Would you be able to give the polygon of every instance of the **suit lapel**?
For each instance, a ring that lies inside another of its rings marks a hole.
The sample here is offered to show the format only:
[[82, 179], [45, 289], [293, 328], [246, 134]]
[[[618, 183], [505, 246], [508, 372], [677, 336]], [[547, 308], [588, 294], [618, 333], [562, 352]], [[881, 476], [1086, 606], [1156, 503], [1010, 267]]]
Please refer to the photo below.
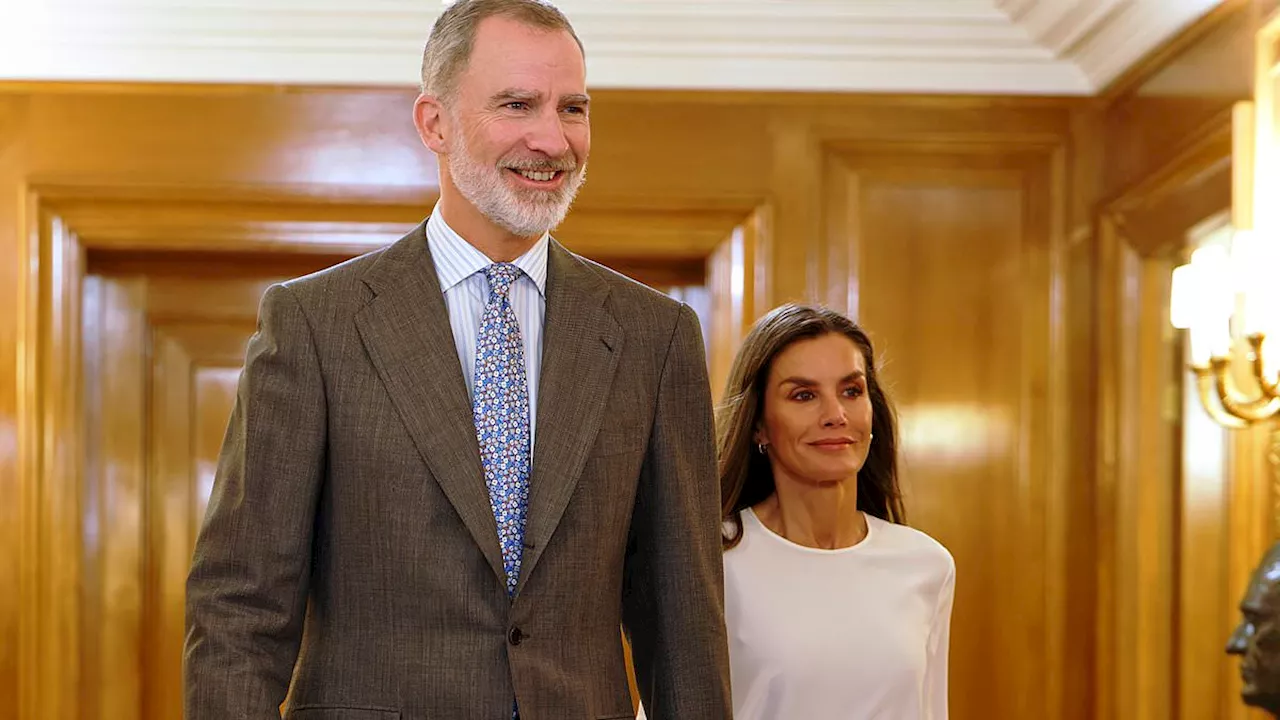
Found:
[[560, 520], [582, 472], [585, 461], [604, 414], [623, 339], [622, 330], [604, 305], [610, 289], [596, 273], [553, 240], [549, 245], [544, 336], [535, 445], [520, 586], [524, 583], [544, 550]]
[[506, 582], [496, 526], [481, 465], [472, 411], [461, 370], [447, 310], [425, 236], [424, 224], [387, 249], [363, 278], [376, 296], [356, 314], [355, 321], [363, 343], [417, 449], [500, 579]]

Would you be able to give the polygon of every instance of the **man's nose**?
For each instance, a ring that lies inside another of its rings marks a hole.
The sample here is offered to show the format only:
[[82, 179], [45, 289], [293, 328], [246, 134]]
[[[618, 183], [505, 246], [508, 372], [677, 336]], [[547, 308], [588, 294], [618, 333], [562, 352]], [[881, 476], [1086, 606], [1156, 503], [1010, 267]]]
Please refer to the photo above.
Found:
[[1235, 630], [1228, 641], [1226, 648], [1226, 653], [1234, 655], [1244, 655], [1247, 650], [1248, 639], [1253, 633], [1253, 628], [1252, 624], [1246, 621], [1242, 621]]
[[561, 158], [569, 152], [570, 148], [560, 112], [555, 108], [549, 108], [539, 113], [535, 120], [526, 137], [526, 143], [529, 149], [536, 151], [552, 158]]

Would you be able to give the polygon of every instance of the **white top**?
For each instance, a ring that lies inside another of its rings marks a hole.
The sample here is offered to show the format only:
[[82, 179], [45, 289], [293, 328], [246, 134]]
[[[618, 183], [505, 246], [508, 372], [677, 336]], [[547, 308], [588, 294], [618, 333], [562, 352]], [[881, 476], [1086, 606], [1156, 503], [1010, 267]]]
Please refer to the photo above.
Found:
[[[427, 240], [448, 311], [456, 348], [469, 395], [473, 398], [475, 354], [479, 326], [488, 298], [488, 283], [483, 270], [494, 262], [450, 228], [441, 215], [437, 204], [426, 224]], [[545, 308], [545, 290], [547, 274], [549, 235], [545, 234], [532, 247], [512, 263], [524, 272], [512, 285], [509, 298], [522, 334], [526, 367], [526, 379], [529, 400], [531, 453], [535, 433]]]
[[954, 593], [955, 564], [945, 547], [922, 532], [867, 515], [868, 535], [856, 545], [831, 551], [796, 544], [767, 529], [751, 510], [745, 510], [742, 542], [724, 554], [726, 616], [735, 720], [944, 720], [948, 717], [947, 682], [950, 620]]
[[943, 546], [920, 531], [865, 515], [869, 534], [855, 546], [831, 551], [795, 544], [766, 528], [750, 509], [743, 512], [743, 539], [724, 555], [726, 607], [734, 711], [736, 720], [941, 720], [947, 718], [947, 665], [955, 570], [953, 558]]

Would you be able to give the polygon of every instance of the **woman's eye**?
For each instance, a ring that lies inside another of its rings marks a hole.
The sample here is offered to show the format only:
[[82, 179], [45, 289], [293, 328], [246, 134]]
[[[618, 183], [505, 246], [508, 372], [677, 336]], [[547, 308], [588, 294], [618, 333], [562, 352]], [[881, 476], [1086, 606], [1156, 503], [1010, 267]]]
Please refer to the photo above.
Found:
[[807, 390], [803, 390], [793, 394], [792, 399], [799, 401], [806, 401], [813, 398], [813, 393]]

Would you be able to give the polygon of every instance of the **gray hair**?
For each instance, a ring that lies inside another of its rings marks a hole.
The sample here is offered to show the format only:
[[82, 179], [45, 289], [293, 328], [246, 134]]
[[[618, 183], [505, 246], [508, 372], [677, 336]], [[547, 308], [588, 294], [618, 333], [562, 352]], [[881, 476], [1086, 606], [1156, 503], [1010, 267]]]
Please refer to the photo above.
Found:
[[443, 11], [434, 24], [424, 49], [421, 72], [421, 92], [445, 99], [451, 99], [461, 75], [469, 61], [479, 25], [486, 18], [498, 16], [507, 17], [539, 29], [569, 32], [582, 51], [583, 46], [566, 16], [552, 4], [543, 0], [457, 0]]

